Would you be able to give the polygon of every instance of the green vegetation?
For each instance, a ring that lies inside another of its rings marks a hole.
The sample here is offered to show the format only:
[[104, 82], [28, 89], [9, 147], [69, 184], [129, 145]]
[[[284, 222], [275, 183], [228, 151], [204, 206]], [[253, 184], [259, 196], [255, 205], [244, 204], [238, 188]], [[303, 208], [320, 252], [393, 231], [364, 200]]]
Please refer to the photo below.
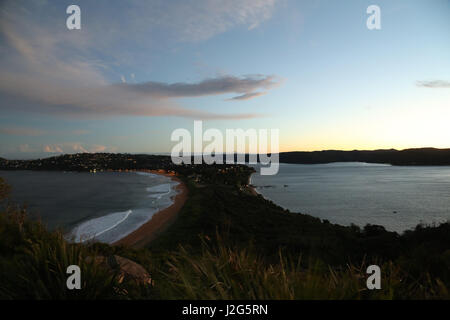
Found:
[[169, 286], [169, 296], [181, 299], [272, 299], [279, 300], [302, 299], [416, 299], [450, 298], [447, 288], [442, 281], [429, 277], [420, 281], [412, 281], [400, 266], [390, 262], [379, 264], [383, 271], [382, 290], [368, 290], [366, 286], [366, 263], [362, 263], [357, 267], [353, 265], [348, 265], [338, 268], [332, 268], [317, 260], [311, 260], [306, 264], [299, 258], [295, 259], [280, 252], [278, 261], [269, 264], [264, 257], [256, 254], [253, 248], [241, 249], [227, 247], [220, 239], [219, 245], [211, 247], [205, 240], [201, 254], [196, 255], [182, 248], [169, 257], [170, 272], [167, 276]]
[[[189, 189], [189, 198], [173, 224], [147, 248], [136, 249], [98, 244], [77, 244], [67, 243], [60, 232], [47, 232], [40, 222], [28, 221], [23, 210], [6, 202], [7, 186], [0, 178], [2, 209], [0, 216], [0, 299], [30, 298], [35, 299], [274, 299], [450, 299], [450, 223], [434, 226], [420, 226], [401, 235], [387, 231], [381, 226], [343, 227], [306, 215], [289, 212], [258, 196], [253, 195], [247, 184], [251, 169], [244, 166], [182, 166], [177, 170]], [[155, 285], [143, 285], [130, 281], [120, 282], [116, 273], [106, 270], [90, 258], [98, 256], [118, 255], [132, 260], [143, 266], [151, 275]], [[72, 264], [80, 265], [82, 272], [82, 290], [66, 290], [66, 267]], [[366, 267], [372, 264], [380, 265], [382, 272], [382, 290], [366, 290]]]
[[[126, 296], [130, 293], [135, 294], [142, 289], [129, 283], [118, 283], [117, 274], [104, 269], [93, 261], [99, 253], [99, 249], [94, 246], [86, 246], [66, 242], [61, 232], [48, 232], [40, 222], [29, 221], [24, 210], [3, 202], [4, 207], [0, 215], [0, 299], [73, 299], [120, 298]], [[66, 270], [69, 265], [78, 265], [81, 269], [82, 275], [82, 290], [67, 290], [66, 283], [67, 277]], [[5, 201], [5, 191], [0, 196], [0, 200]], [[0, 178], [0, 187], [4, 186], [4, 182]]]

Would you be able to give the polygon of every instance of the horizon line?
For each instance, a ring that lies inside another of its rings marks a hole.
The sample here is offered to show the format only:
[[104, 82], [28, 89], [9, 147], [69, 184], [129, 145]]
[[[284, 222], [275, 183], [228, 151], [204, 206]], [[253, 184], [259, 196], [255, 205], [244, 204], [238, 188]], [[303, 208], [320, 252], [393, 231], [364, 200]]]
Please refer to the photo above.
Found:
[[[171, 152], [78, 152], [76, 153], [57, 153], [42, 157], [33, 158], [25, 159], [15, 159], [7, 158], [4, 156], [0, 156], [0, 159], [11, 161], [18, 161], [16, 160], [24, 161], [37, 160], [70, 155], [79, 155], [88, 154], [92, 155], [99, 154], [122, 155], [144, 155], [167, 156], [171, 156]], [[418, 148], [394, 149], [396, 148], [366, 149], [357, 149], [347, 150], [333, 149], [329, 149], [306, 151], [299, 150], [278, 152], [272, 154], [302, 153], [329, 152], [365, 152], [388, 151], [395, 151], [400, 152], [404, 151], [421, 150], [434, 150], [445, 151], [450, 150], [450, 148], [422, 147], [416, 147]], [[186, 153], [185, 156], [198, 156], [203, 155], [206, 153]], [[234, 152], [233, 155], [254, 155], [254, 153], [240, 153]], [[270, 152], [266, 153], [255, 153], [258, 155], [265, 154], [270, 155], [273, 153]], [[217, 153], [217, 155], [225, 155], [232, 153]], [[213, 155], [216, 155], [214, 152]]]

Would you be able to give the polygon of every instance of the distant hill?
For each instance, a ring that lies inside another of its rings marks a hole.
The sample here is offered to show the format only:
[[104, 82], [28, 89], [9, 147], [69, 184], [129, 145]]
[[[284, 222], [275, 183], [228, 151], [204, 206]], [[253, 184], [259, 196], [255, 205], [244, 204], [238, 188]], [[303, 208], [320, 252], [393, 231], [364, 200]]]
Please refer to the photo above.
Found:
[[315, 164], [339, 162], [356, 162], [379, 163], [383, 163], [395, 165], [450, 165], [450, 149], [420, 148], [414, 149], [397, 150], [393, 149], [384, 150], [362, 151], [355, 150], [353, 151], [339, 151], [335, 150], [304, 152], [290, 152], [280, 153], [280, 163], [286, 163], [309, 164]]
[[[135, 170], [149, 168], [158, 168], [170, 170], [174, 169], [174, 165], [171, 160], [170, 156], [139, 154], [88, 153], [81, 153], [77, 154], [67, 154], [43, 159], [29, 160], [9, 160], [0, 158], [0, 169], [7, 170], [52, 170], [83, 171], [107, 169], [115, 170], [124, 169], [130, 169]], [[306, 151], [284, 152], [279, 154], [279, 163], [305, 164], [320, 164], [338, 162], [355, 162], [378, 163], [409, 166], [414, 165], [420, 166], [427, 165], [450, 165], [450, 149], [423, 148], [413, 149], [397, 150], [393, 149], [368, 151], [364, 150], [345, 151], [333, 150], [305, 152]], [[245, 154], [245, 161], [249, 163], [249, 155]], [[235, 162], [239, 160], [236, 153], [233, 158]], [[223, 154], [223, 160], [226, 164], [226, 156]], [[194, 163], [194, 158], [193, 156], [190, 163]]]

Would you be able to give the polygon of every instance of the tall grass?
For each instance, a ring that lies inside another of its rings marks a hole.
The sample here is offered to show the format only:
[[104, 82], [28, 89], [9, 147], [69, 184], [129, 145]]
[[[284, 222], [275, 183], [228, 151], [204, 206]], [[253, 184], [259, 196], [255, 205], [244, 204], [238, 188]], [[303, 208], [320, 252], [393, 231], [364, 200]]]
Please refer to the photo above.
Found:
[[[133, 295], [137, 297], [142, 295], [140, 288], [134, 284], [118, 282], [117, 274], [114, 270], [108, 269], [95, 261], [95, 257], [99, 254], [95, 248], [87, 245], [66, 242], [61, 232], [48, 232], [41, 223], [28, 221], [25, 216], [25, 212], [9, 207], [0, 217], [0, 299], [118, 299], [129, 298]], [[81, 270], [81, 290], [68, 290], [66, 283], [69, 274], [65, 272], [69, 265], [78, 265]]]
[[366, 272], [367, 266], [363, 261], [359, 266], [350, 264], [342, 268], [334, 269], [326, 266], [319, 261], [309, 261], [306, 268], [300, 258], [294, 259], [280, 253], [278, 263], [267, 263], [263, 257], [256, 255], [254, 250], [246, 248], [229, 248], [223, 241], [219, 240], [218, 245], [210, 246], [208, 240], [204, 240], [201, 255], [193, 255], [187, 250], [181, 247], [178, 252], [171, 254], [168, 261], [169, 271], [165, 274], [168, 286], [163, 294], [169, 299], [223, 299], [227, 300], [242, 299], [251, 299], [260, 300], [271, 299], [280, 300], [303, 299], [313, 300], [320, 299], [383, 299], [450, 299], [448, 289], [440, 280], [429, 277], [423, 281], [416, 281], [403, 272], [400, 267], [391, 262], [380, 264], [382, 271], [382, 290], [368, 290], [366, 284], [367, 276]]
[[[41, 223], [28, 220], [24, 209], [3, 203], [0, 213], [0, 299], [228, 299], [253, 299], [257, 300], [276, 299], [450, 299], [448, 283], [421, 271], [420, 265], [413, 268], [408, 267], [413, 261], [427, 261], [411, 259], [379, 262], [382, 272], [382, 290], [368, 290], [366, 284], [366, 265], [365, 261], [332, 268], [319, 260], [302, 261], [301, 256], [292, 256], [280, 250], [277, 260], [270, 260], [259, 254], [252, 245], [236, 247], [219, 236], [214, 240], [203, 236], [201, 248], [188, 249], [180, 247], [173, 252], [155, 253], [150, 249], [133, 250], [125, 247], [112, 247], [105, 244], [78, 244], [67, 242], [61, 232], [48, 232]], [[94, 262], [97, 255], [107, 255], [117, 254], [130, 258], [146, 267], [155, 281], [153, 286], [119, 281], [117, 274]], [[66, 270], [69, 265], [77, 265], [81, 268], [82, 290], [68, 290], [66, 286], [67, 275]], [[1, 190], [7, 191], [0, 178], [0, 205], [3, 199]], [[447, 250], [441, 258], [445, 263], [450, 256]]]
[[[368, 290], [366, 286], [366, 265], [363, 261], [360, 265], [350, 264], [340, 268], [331, 268], [318, 260], [312, 260], [305, 263], [300, 257], [292, 257], [280, 251], [278, 261], [269, 263], [263, 256], [258, 255], [251, 245], [246, 248], [229, 247], [219, 236], [217, 241], [212, 242], [207, 238], [203, 239], [201, 253], [193, 253], [182, 247], [173, 252], [158, 256], [149, 264], [144, 264], [155, 279], [154, 288], [127, 283], [120, 283], [115, 275], [94, 262], [96, 254], [104, 254], [105, 250], [115, 254], [119, 251], [126, 256], [135, 256], [139, 262], [149, 260], [152, 254], [146, 249], [139, 253], [125, 248], [113, 248], [106, 245], [96, 246], [68, 243], [60, 232], [47, 232], [41, 223], [27, 221], [21, 212], [0, 216], [0, 236], [1, 240], [0, 263], [0, 299], [217, 299], [253, 299], [257, 300], [274, 299], [430, 299], [450, 299], [447, 286], [441, 281], [426, 275], [419, 279], [413, 279], [397, 265], [391, 262], [380, 263], [382, 271], [382, 290]], [[82, 276], [82, 290], [68, 290], [66, 286], [67, 275], [66, 268], [70, 265], [80, 265]], [[5, 242], [13, 247], [4, 247]], [[98, 248], [104, 248], [99, 253]]]
[[[95, 262], [95, 255], [107, 252], [114, 254], [119, 251], [126, 256], [134, 256], [139, 261], [148, 261], [152, 255], [147, 249], [137, 253], [133, 250], [124, 248], [113, 248], [106, 245], [93, 246], [82, 244], [68, 243], [60, 232], [48, 232], [40, 222], [28, 222], [23, 211], [14, 211], [0, 215], [0, 299], [218, 299], [253, 299], [257, 300], [276, 299], [450, 299], [448, 287], [441, 281], [426, 274], [419, 278], [412, 278], [398, 265], [391, 262], [380, 263], [382, 271], [382, 289], [370, 291], [366, 286], [366, 265], [363, 261], [360, 265], [350, 264], [340, 268], [331, 268], [318, 260], [312, 260], [305, 263], [300, 257], [292, 257], [280, 251], [278, 261], [269, 263], [263, 256], [258, 255], [251, 245], [246, 248], [229, 247], [219, 236], [216, 242], [203, 237], [201, 253], [194, 253], [182, 247], [173, 252], [153, 257], [154, 261], [144, 264], [155, 279], [155, 288], [119, 282], [116, 275]], [[81, 268], [82, 280], [82, 290], [68, 290], [66, 286], [67, 275], [66, 268], [70, 265], [77, 265]]]

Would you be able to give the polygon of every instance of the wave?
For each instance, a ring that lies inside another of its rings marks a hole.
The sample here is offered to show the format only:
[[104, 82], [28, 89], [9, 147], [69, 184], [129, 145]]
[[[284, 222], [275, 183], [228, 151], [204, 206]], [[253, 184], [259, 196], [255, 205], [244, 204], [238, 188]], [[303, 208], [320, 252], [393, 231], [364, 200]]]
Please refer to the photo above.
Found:
[[150, 194], [149, 197], [154, 198], [160, 199], [162, 196], [167, 195], [172, 191], [172, 185], [169, 183], [165, 184], [162, 184], [146, 188], [147, 192], [151, 193]]
[[128, 211], [112, 213], [101, 217], [92, 219], [85, 222], [81, 224], [72, 231], [72, 235], [75, 236], [75, 242], [84, 242], [90, 240], [99, 236], [108, 231], [113, 229], [125, 221], [129, 217], [133, 210], [128, 210]]
[[134, 172], [139, 175], [153, 177], [158, 177], [159, 175], [153, 173], [138, 171]]
[[[174, 186], [178, 184], [171, 181], [166, 181], [167, 177], [162, 178], [168, 183], [163, 183], [145, 188], [148, 193], [148, 197], [155, 199], [145, 204], [141, 204], [135, 208], [126, 211], [111, 213], [101, 217], [91, 219], [80, 224], [73, 229], [67, 238], [76, 242], [83, 242], [92, 240], [109, 243], [112, 243], [124, 237], [145, 223], [158, 211], [170, 206], [174, 201], [168, 197], [163, 197], [169, 195], [174, 191]], [[136, 174], [143, 176], [147, 176], [156, 182], [160, 176], [156, 174], [145, 172], [136, 172]]]

